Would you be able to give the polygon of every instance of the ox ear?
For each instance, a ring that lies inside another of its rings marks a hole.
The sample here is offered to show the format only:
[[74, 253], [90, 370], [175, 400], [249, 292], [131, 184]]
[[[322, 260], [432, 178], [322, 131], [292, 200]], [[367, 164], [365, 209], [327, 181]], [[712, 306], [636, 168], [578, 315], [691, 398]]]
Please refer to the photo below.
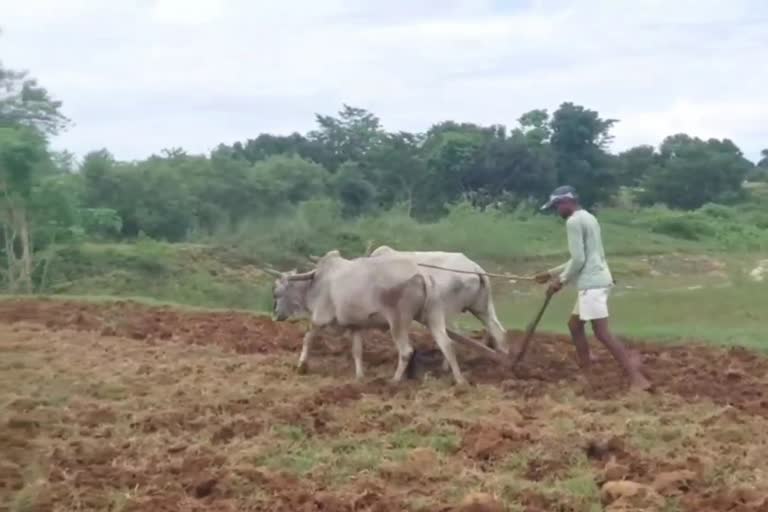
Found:
[[317, 271], [313, 270], [308, 272], [297, 274], [288, 275], [287, 278], [290, 281], [301, 281], [310, 280], [314, 278], [316, 272]]

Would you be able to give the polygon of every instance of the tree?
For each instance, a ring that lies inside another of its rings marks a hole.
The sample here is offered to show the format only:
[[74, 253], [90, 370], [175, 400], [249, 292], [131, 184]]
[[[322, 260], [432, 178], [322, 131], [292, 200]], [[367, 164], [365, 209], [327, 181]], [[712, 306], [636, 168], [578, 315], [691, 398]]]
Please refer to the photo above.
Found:
[[728, 202], [742, 197], [744, 193], [742, 184], [752, 165], [733, 142], [727, 139], [720, 140], [712, 139], [706, 141], [683, 134], [678, 134], [666, 138], [660, 146], [660, 163], [643, 183], [645, 189], [641, 197], [644, 203], [664, 203], [673, 208], [686, 209], [694, 209], [711, 202]]
[[549, 124], [549, 112], [545, 109], [536, 109], [523, 114], [518, 120], [520, 127], [519, 132], [524, 135], [528, 142], [533, 145], [541, 145], [548, 143], [552, 134], [552, 130]]
[[129, 165], [121, 171], [130, 176], [130, 186], [125, 192], [135, 192], [129, 196], [136, 230], [135, 235], [143, 233], [153, 238], [174, 242], [183, 240], [196, 225], [194, 201], [183, 173], [166, 162], [155, 162], [147, 161], [135, 167]]
[[36, 205], [46, 207], [46, 202], [35, 201], [37, 191], [46, 194], [51, 191], [50, 187], [39, 188], [42, 179], [54, 173], [56, 167], [48, 151], [47, 136], [56, 134], [65, 129], [70, 121], [60, 112], [61, 103], [52, 99], [47, 91], [26, 73], [7, 69], [0, 63], [0, 195], [0, 220], [3, 230], [3, 245], [7, 266], [5, 270], [6, 281], [11, 291], [31, 292], [33, 287], [32, 279], [34, 246], [32, 222]]
[[427, 171], [420, 194], [419, 211], [422, 215], [432, 215], [442, 211], [446, 204], [458, 201], [472, 192], [478, 181], [475, 176], [482, 153], [488, 139], [486, 134], [473, 128], [459, 127], [458, 129], [444, 130], [428, 134], [426, 154]]
[[105, 149], [100, 150], [87, 153], [84, 157], [80, 167], [80, 173], [84, 180], [84, 198], [85, 206], [90, 207], [96, 207], [105, 205], [109, 202], [109, 198], [112, 194], [112, 187], [115, 187], [113, 172], [115, 164], [114, 157]]
[[44, 135], [56, 135], [68, 126], [69, 121], [61, 112], [61, 102], [52, 99], [46, 89], [40, 86], [35, 79], [29, 77], [27, 72], [21, 72], [5, 69], [0, 61], [0, 127], [24, 126], [33, 129]]
[[758, 162], [751, 170], [748, 174], [747, 179], [752, 182], [768, 182], [768, 149], [762, 149], [761, 154], [762, 158]]
[[512, 198], [518, 201], [533, 199], [539, 200], [547, 196], [556, 185], [556, 168], [552, 153], [547, 146], [542, 145], [541, 139], [515, 133], [511, 138], [491, 140], [483, 150], [478, 170], [474, 175], [477, 182], [471, 184], [472, 188], [481, 191], [483, 196], [489, 201], [498, 201], [503, 197], [507, 199]]
[[190, 186], [174, 157], [166, 158], [155, 156], [138, 163], [116, 163], [108, 152], [102, 150], [85, 155], [81, 169], [84, 182], [84, 206], [91, 209], [113, 209], [121, 220], [122, 236], [135, 237], [142, 233], [152, 237], [173, 241], [182, 240], [195, 225], [195, 203], [190, 191]]
[[357, 216], [370, 210], [374, 207], [375, 201], [376, 190], [375, 186], [364, 177], [359, 165], [353, 162], [345, 162], [337, 171], [333, 176], [331, 183], [337, 197], [341, 203], [342, 207], [342, 214], [346, 216]]
[[349, 106], [345, 104], [336, 117], [317, 114], [315, 118], [320, 128], [309, 133], [307, 138], [324, 146], [328, 156], [328, 161], [323, 163], [329, 170], [334, 171], [344, 162], [362, 162], [368, 154], [381, 140], [384, 134], [378, 117], [364, 109]]
[[297, 133], [285, 136], [268, 134], [260, 134], [254, 139], [247, 139], [245, 143], [237, 142], [230, 146], [220, 144], [212, 153], [212, 157], [224, 157], [236, 159], [243, 159], [251, 163], [255, 163], [277, 155], [282, 155], [286, 156], [297, 155], [305, 159], [327, 166], [333, 159], [332, 153], [318, 141], [309, 140], [304, 136]]
[[6, 260], [5, 279], [11, 293], [21, 291], [32, 293], [33, 249], [29, 209], [34, 185], [36, 180], [35, 171], [37, 166], [47, 158], [46, 142], [41, 135], [31, 128], [23, 127], [0, 127], [0, 195], [0, 221], [2, 221], [4, 250]]
[[585, 207], [590, 207], [600, 201], [606, 200], [616, 191], [617, 183], [614, 175], [610, 169], [610, 158], [604, 149], [612, 139], [610, 130], [617, 121], [612, 119], [602, 119], [597, 112], [569, 103], [563, 103], [554, 114], [550, 123], [551, 133], [551, 145], [554, 152], [557, 169], [558, 182], [563, 185], [567, 184], [575, 187]]
[[620, 185], [631, 187], [635, 187], [640, 186], [646, 176], [654, 172], [659, 163], [659, 156], [656, 152], [654, 146], [644, 145], [640, 145], [632, 148], [623, 152], [618, 155], [617, 165], [618, 181]]
[[250, 175], [263, 194], [262, 199], [266, 207], [272, 210], [288, 204], [296, 204], [326, 193], [329, 176], [328, 172], [320, 165], [303, 159], [297, 156], [274, 156], [254, 165]]
[[413, 206], [417, 190], [426, 178], [427, 165], [422, 153], [423, 136], [405, 132], [385, 134], [379, 143], [370, 150], [358, 170], [361, 174], [361, 178], [374, 186], [376, 194], [373, 199], [380, 208], [390, 208], [398, 203], [407, 203], [409, 212]]

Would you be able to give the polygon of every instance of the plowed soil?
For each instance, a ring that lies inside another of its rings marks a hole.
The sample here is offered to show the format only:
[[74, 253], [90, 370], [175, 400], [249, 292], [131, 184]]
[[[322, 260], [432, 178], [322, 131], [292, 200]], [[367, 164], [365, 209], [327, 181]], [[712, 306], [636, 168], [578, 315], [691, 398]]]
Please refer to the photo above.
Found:
[[768, 510], [768, 358], [746, 350], [691, 344], [675, 346], [633, 342], [656, 389], [651, 394], [628, 394], [619, 371], [607, 353], [595, 348], [598, 361], [589, 379], [579, 373], [569, 340], [560, 336], [538, 335], [523, 366], [513, 372], [480, 355], [460, 350], [460, 364], [473, 386], [455, 388], [428, 336], [414, 333], [416, 378], [395, 386], [388, 382], [397, 361], [391, 340], [381, 332], [365, 334], [366, 379], [355, 382], [349, 341], [330, 332], [315, 344], [307, 376], [294, 372], [304, 328], [298, 323], [275, 323], [267, 318], [242, 313], [187, 311], [121, 302], [96, 304], [48, 300], [0, 301], [0, 511], [91, 510], [439, 511], [744, 510]]

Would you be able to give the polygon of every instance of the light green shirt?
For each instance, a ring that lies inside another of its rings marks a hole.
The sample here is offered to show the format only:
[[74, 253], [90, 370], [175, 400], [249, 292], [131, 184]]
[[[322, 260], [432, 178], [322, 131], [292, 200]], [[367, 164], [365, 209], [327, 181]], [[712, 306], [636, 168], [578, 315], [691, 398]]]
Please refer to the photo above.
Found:
[[613, 279], [605, 257], [602, 241], [600, 225], [595, 217], [584, 209], [575, 212], [567, 219], [566, 226], [570, 259], [567, 263], [550, 270], [550, 274], [560, 274], [560, 280], [564, 285], [574, 283], [579, 290], [609, 287], [613, 285]]

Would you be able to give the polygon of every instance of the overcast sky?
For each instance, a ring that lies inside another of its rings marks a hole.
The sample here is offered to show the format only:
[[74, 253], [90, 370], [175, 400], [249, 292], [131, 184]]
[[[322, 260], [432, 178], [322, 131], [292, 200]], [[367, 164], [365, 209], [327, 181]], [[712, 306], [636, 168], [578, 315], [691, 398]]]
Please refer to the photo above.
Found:
[[643, 143], [657, 144], [667, 135], [681, 131], [702, 137], [731, 137], [752, 160], [768, 145], [768, 3], [764, 0], [160, 0], [0, 0], [0, 58], [7, 67], [29, 69], [63, 104], [75, 125], [54, 144], [79, 154], [105, 146], [120, 159], [142, 158], [163, 148], [179, 146], [193, 152], [205, 152], [219, 144], [253, 137], [262, 132], [285, 133], [312, 129], [315, 113], [335, 113], [343, 102], [368, 109], [379, 115], [387, 129], [420, 131], [443, 119], [512, 126], [521, 113], [538, 107], [553, 110], [564, 101], [572, 101], [599, 111], [605, 117], [617, 118], [615, 151]]

